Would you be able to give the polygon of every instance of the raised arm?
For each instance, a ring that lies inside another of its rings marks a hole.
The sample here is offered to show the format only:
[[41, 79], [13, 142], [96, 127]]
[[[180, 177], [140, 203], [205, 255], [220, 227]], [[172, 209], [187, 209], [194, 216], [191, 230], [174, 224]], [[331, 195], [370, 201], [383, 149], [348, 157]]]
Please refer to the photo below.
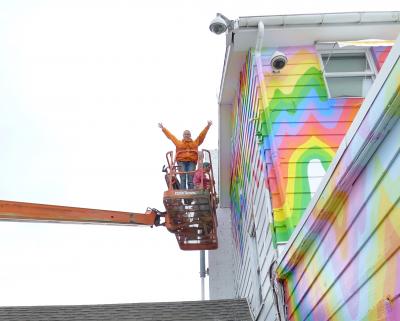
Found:
[[196, 145], [201, 145], [205, 138], [208, 131], [212, 124], [212, 121], [209, 120], [207, 123], [207, 126], [206, 126], [195, 140], [195, 142], [198, 144]]
[[179, 144], [180, 141], [170, 132], [164, 127], [162, 123], [158, 123], [158, 127], [162, 129], [162, 131], [166, 136], [169, 139], [176, 145]]

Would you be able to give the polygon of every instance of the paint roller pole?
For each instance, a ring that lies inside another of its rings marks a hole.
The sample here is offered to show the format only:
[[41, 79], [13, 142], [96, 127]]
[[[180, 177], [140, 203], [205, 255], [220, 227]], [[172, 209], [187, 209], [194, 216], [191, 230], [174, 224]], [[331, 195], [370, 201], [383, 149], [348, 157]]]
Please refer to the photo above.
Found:
[[201, 287], [201, 300], [205, 300], [205, 279], [206, 275], [205, 262], [205, 252], [206, 251], [202, 250], [200, 252], [200, 269]]

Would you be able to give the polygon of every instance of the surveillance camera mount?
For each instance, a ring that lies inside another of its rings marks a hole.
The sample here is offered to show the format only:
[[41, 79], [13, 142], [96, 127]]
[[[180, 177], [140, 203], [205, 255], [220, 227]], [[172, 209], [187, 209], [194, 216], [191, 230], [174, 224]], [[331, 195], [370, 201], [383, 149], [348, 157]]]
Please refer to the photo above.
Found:
[[227, 18], [227, 17], [220, 13], [215, 14], [220, 17], [221, 17], [229, 26], [233, 21]]
[[286, 65], [288, 61], [287, 57], [283, 52], [277, 51], [272, 55], [270, 63], [272, 68], [272, 71], [275, 73], [279, 73]]
[[233, 25], [234, 21], [229, 19], [221, 13], [217, 13], [215, 18], [212, 21], [209, 27], [210, 31], [216, 34], [221, 34], [228, 30], [229, 31], [233, 29]]

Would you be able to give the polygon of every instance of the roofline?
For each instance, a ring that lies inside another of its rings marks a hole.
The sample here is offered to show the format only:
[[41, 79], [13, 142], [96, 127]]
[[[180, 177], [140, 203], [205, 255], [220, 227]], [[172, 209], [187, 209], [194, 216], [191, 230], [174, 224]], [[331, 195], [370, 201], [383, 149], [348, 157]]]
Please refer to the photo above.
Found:
[[220, 104], [222, 101], [222, 96], [228, 62], [230, 59], [235, 34], [248, 31], [257, 31], [259, 21], [263, 22], [265, 30], [278, 28], [285, 29], [291, 29], [308, 27], [357, 25], [358, 26], [364, 25], [389, 24], [400, 24], [400, 11], [372, 11], [370, 12], [347, 12], [325, 13], [304, 14], [282, 15], [254, 16], [243, 16], [233, 21], [233, 28], [226, 33], [226, 47], [223, 71], [221, 79], [218, 100]]
[[256, 16], [244, 16], [235, 21], [235, 25], [236, 29], [253, 28], [257, 28], [259, 20], [263, 22], [265, 27], [290, 26], [295, 27], [299, 26], [316, 25], [356, 24], [385, 23], [393, 23], [400, 22], [400, 11], [372, 11], [370, 12], [345, 12], [304, 14], [282, 15]]

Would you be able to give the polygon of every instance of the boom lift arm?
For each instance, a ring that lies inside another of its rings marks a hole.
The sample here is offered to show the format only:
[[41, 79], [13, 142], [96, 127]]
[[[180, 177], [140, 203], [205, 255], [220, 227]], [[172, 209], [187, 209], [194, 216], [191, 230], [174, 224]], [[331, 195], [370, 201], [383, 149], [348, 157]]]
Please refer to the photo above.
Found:
[[175, 234], [179, 247], [183, 250], [212, 250], [218, 248], [216, 211], [218, 198], [215, 190], [210, 151], [202, 150], [202, 159], [204, 154], [210, 165], [209, 180], [211, 185], [206, 188], [203, 184], [203, 176], [201, 180], [201, 186], [193, 189], [181, 189], [177, 176], [195, 173], [182, 171], [177, 164], [172, 152], [166, 154], [168, 166], [163, 168], [168, 189], [164, 192], [163, 201], [166, 211], [162, 212], [153, 208], [147, 208], [146, 213], [135, 213], [53, 205], [19, 202], [0, 200], [0, 221], [18, 221], [51, 222], [102, 224], [135, 225], [158, 226], [165, 226], [168, 231]]
[[137, 225], [157, 226], [162, 225], [160, 222], [165, 213], [153, 208], [148, 208], [145, 213], [133, 213], [118, 211], [103, 210], [61, 206], [8, 201], [0, 200], [0, 220], [17, 221], [33, 221], [81, 223], [102, 224]]

